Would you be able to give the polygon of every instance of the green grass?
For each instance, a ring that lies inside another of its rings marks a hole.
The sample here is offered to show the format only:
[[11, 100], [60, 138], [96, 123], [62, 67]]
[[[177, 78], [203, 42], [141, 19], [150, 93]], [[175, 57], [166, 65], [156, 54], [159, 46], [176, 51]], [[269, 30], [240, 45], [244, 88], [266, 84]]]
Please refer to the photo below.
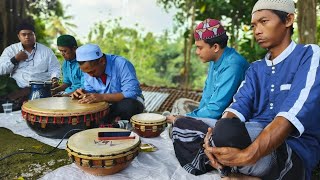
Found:
[[[52, 153], [48, 155], [21, 154], [19, 154], [0, 161], [0, 179], [37, 179], [49, 172], [60, 167], [72, 163], [69, 159], [65, 150], [58, 149]], [[29, 151], [42, 152], [40, 153], [47, 152], [54, 148], [50, 146], [31, 138], [27, 138], [13, 133], [9, 130], [4, 128], [0, 128], [0, 158], [15, 152]]]

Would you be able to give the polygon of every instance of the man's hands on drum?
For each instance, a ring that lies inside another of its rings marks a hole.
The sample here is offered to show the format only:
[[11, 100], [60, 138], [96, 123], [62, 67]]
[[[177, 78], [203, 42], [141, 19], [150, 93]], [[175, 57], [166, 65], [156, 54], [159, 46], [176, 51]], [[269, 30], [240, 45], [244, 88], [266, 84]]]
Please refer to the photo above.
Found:
[[79, 99], [79, 101], [77, 102], [82, 103], [91, 103], [102, 102], [103, 100], [103, 94], [91, 93], [90, 93], [80, 96], [83, 98]]
[[92, 103], [99, 102], [103, 101], [103, 96], [102, 94], [90, 93], [86, 93], [85, 90], [84, 90], [80, 88], [81, 89], [78, 89], [74, 92], [71, 94], [72, 99], [78, 99], [78, 102], [81, 103]]

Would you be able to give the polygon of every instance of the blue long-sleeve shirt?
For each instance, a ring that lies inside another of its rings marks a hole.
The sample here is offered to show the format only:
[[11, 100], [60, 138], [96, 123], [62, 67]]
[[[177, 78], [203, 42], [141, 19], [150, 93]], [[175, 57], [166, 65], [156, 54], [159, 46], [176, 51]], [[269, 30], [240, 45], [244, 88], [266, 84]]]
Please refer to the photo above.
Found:
[[65, 90], [66, 93], [70, 93], [80, 88], [83, 88], [84, 79], [83, 78], [83, 72], [82, 72], [76, 59], [72, 59], [74, 60], [64, 60], [62, 67], [63, 77], [63, 83], [70, 85]]
[[245, 76], [245, 72], [249, 66], [249, 63], [240, 55], [232, 48], [226, 47], [222, 55], [216, 62], [212, 61], [210, 62], [207, 77], [203, 91], [202, 98], [200, 102], [199, 107], [192, 112], [185, 114], [188, 116], [204, 118], [210, 118], [217, 119], [221, 117], [222, 113], [229, 105], [232, 101], [232, 98], [244, 77]]
[[295, 128], [294, 132], [288, 137], [286, 141], [291, 148], [295, 151], [302, 160], [306, 171], [306, 179], [310, 179], [312, 170], [316, 165], [320, 158], [320, 70], [319, 66], [320, 56], [320, 48], [316, 45], [296, 45], [293, 41], [279, 56], [270, 62], [268, 53], [264, 59], [252, 63], [246, 74], [245, 80], [234, 97], [234, 101], [226, 111], [234, 112], [242, 121], [255, 121], [267, 126], [277, 115], [286, 118]]
[[142, 95], [142, 91], [141, 91], [139, 82], [137, 79], [135, 69], [131, 62], [120, 56], [108, 54], [106, 54], [106, 63], [105, 74], [107, 75], [106, 84], [103, 83], [101, 79], [96, 77], [92, 77], [86, 73], [84, 73], [84, 88], [87, 92], [104, 94], [109, 93], [122, 93], [125, 98], [139, 99]]

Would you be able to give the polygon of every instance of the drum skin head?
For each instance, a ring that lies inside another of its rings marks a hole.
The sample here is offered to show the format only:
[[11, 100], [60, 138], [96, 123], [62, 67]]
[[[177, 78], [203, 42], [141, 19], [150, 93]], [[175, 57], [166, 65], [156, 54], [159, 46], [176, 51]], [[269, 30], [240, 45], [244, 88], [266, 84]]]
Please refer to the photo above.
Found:
[[23, 104], [22, 109], [24, 112], [31, 113], [35, 115], [44, 116], [56, 117], [65, 116], [75, 116], [89, 114], [102, 111], [108, 108], [108, 104], [106, 102], [102, 102], [89, 104], [81, 104], [76, 101], [78, 100], [72, 100], [71, 97], [50, 97], [48, 98], [43, 98], [39, 99], [31, 100]]
[[166, 117], [162, 115], [154, 113], [140, 113], [142, 114], [137, 114], [131, 117], [131, 121], [139, 122], [143, 124], [156, 124], [161, 123], [161, 124], [166, 121]]
[[[95, 129], [91, 129], [79, 132], [75, 134], [70, 137], [67, 143], [69, 149], [73, 151], [83, 155], [94, 156], [98, 157], [99, 156], [106, 156], [103, 158], [105, 158], [110, 155], [115, 156], [116, 154], [120, 154], [126, 152], [127, 152], [133, 148], [140, 145], [140, 137], [134, 133], [132, 131], [132, 135], [135, 135], [135, 139], [119, 140], [98, 140], [98, 132], [115, 132], [128, 131], [123, 129], [117, 128], [93, 128]], [[87, 158], [90, 159], [90, 157]]]

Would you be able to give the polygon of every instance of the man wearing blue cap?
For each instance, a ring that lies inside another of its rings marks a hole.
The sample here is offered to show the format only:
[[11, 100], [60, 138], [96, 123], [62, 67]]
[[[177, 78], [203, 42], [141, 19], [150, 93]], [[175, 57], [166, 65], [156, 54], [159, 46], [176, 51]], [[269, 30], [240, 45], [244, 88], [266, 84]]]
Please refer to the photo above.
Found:
[[82, 87], [83, 83], [83, 72], [82, 72], [76, 59], [76, 55], [77, 43], [74, 37], [70, 35], [62, 35], [57, 38], [57, 43], [58, 49], [65, 60], [64, 61], [62, 67], [63, 79], [63, 83], [59, 86], [55, 88], [52, 89], [51, 92], [53, 96], [69, 96], [76, 90]]
[[110, 103], [111, 103], [110, 110], [107, 121], [108, 124], [112, 124], [114, 120], [120, 119], [129, 120], [134, 115], [143, 112], [144, 108], [144, 102], [139, 82], [137, 79], [135, 69], [131, 62], [120, 56], [109, 54], [103, 54], [101, 51], [99, 46], [94, 44], [87, 44], [78, 48], [76, 51], [77, 60], [80, 64], [80, 68], [84, 73], [84, 89], [77, 89], [72, 95], [73, 98], [78, 98], [80, 103], [91, 103], [104, 101]]

